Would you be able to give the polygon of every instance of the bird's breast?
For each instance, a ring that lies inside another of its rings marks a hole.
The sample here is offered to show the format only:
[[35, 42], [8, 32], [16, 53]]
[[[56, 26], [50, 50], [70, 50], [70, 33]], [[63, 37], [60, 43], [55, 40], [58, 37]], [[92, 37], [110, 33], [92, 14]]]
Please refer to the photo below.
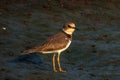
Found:
[[71, 40], [69, 40], [66, 46], [60, 50], [58, 51], [61, 52], [65, 50], [70, 46], [71, 42]]

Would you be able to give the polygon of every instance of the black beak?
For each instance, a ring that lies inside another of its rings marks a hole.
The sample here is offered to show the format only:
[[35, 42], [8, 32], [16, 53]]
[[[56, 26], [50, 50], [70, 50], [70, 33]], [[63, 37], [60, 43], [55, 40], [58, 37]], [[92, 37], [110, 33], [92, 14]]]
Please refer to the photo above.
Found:
[[78, 31], [80, 31], [78, 28], [74, 27], [75, 28], [71, 27], [72, 28]]
[[68, 25], [69, 28], [72, 28], [77, 30], [80, 31], [78, 28], [74, 27], [72, 27]]
[[81, 31], [77, 28], [74, 28], [78, 31]]

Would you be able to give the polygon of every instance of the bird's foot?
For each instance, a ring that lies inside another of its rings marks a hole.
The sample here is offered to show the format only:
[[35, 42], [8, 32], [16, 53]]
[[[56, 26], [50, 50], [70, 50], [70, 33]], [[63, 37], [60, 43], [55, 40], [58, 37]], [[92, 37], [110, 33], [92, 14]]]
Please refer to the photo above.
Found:
[[54, 72], [58, 72], [55, 68]]
[[65, 70], [59, 69], [60, 72], [67, 72]]

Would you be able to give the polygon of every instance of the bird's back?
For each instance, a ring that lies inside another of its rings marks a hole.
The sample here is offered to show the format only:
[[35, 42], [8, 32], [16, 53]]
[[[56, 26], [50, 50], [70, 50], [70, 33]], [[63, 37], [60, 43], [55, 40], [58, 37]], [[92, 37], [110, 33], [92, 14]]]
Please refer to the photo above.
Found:
[[69, 35], [62, 31], [50, 37], [45, 41], [41, 44], [34, 47], [30, 49], [23, 51], [23, 54], [31, 53], [36, 52], [46, 53], [50, 53], [61, 49], [65, 48], [69, 41], [70, 40], [72, 40], [72, 35]]

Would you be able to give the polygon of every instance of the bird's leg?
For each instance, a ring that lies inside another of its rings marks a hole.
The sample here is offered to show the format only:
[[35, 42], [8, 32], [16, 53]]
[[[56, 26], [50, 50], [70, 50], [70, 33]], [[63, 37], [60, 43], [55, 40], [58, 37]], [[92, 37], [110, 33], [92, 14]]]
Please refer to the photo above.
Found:
[[67, 72], [63, 70], [62, 70], [60, 62], [60, 53], [59, 51], [57, 59], [58, 63], [59, 71], [62, 72]]
[[52, 61], [54, 72], [57, 72], [55, 62], [55, 55], [56, 57], [55, 52], [52, 58]]

